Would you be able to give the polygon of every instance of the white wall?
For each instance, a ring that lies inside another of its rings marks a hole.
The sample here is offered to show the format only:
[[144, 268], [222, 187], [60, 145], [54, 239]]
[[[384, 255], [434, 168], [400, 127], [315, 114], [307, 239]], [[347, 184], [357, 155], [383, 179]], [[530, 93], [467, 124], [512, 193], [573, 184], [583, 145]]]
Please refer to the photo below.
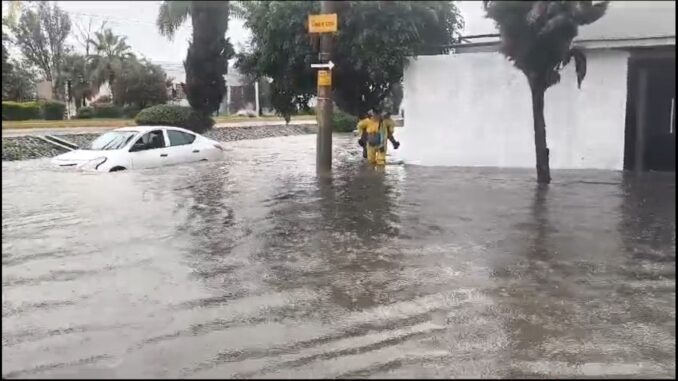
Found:
[[[407, 99], [404, 126], [396, 131], [403, 144], [396, 156], [408, 163], [426, 165], [463, 166], [535, 167], [535, 158], [530, 90], [524, 75], [498, 53], [469, 53], [465, 54], [420, 57], [410, 62], [405, 72], [404, 89]], [[573, 61], [561, 73], [561, 82], [547, 90], [545, 100], [546, 133], [552, 168], [574, 168], [623, 169], [625, 119], [628, 53], [619, 51], [598, 50], [587, 52], [588, 70], [580, 91], [577, 87]]]

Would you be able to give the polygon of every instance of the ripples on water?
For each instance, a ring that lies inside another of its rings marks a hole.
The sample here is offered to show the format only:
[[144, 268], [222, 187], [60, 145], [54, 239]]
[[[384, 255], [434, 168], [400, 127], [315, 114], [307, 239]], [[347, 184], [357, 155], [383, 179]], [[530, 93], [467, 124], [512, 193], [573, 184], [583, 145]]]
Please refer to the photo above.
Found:
[[531, 170], [510, 171], [389, 165], [383, 172], [364, 168], [353, 138], [335, 137], [334, 179], [317, 180], [314, 170], [314, 135], [228, 143], [226, 162], [107, 174], [53, 171], [46, 160], [2, 163], [3, 377], [366, 377], [675, 376], [675, 176], [648, 174], [637, 180], [614, 172], [554, 171], [555, 181], [547, 192], [536, 190]]

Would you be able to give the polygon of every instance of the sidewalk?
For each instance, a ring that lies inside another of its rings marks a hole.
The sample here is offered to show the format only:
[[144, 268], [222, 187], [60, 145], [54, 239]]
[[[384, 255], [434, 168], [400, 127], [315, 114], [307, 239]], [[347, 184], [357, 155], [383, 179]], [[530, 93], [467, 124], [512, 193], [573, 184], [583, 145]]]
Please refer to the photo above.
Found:
[[[116, 129], [111, 127], [66, 127], [53, 129], [45, 128], [10, 129], [2, 129], [2, 137], [30, 136], [53, 135], [76, 134], [102, 133], [111, 130]], [[213, 128], [228, 128], [249, 127], [274, 126], [284, 124], [284, 121], [244, 121], [242, 122], [237, 122], [217, 123]], [[289, 126], [312, 125], [317, 124], [315, 120], [300, 120], [298, 121], [290, 121]]]

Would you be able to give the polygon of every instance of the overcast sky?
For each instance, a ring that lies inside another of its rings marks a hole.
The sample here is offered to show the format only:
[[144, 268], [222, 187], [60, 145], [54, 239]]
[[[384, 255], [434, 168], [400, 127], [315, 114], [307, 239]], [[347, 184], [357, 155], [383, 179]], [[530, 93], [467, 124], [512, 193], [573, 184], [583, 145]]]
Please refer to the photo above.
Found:
[[[97, 23], [108, 19], [108, 24], [114, 32], [128, 37], [128, 42], [132, 47], [134, 51], [154, 61], [165, 63], [181, 63], [185, 57], [190, 35], [190, 22], [186, 23], [178, 32], [173, 41], [169, 41], [158, 33], [155, 23], [160, 1], [58, 1], [59, 6], [70, 14], [72, 22], [86, 25], [91, 17]], [[494, 29], [491, 21], [484, 18], [480, 1], [458, 1], [458, 5], [464, 16], [466, 24], [464, 34], [471, 34], [490, 33]], [[237, 49], [239, 44], [245, 44], [249, 37], [249, 33], [244, 27], [242, 21], [234, 21], [229, 22], [228, 34]]]
[[[107, 21], [107, 27], [111, 28], [116, 34], [127, 36], [129, 45], [136, 54], [147, 58], [157, 64], [163, 65], [169, 76], [181, 81], [184, 75], [182, 62], [185, 58], [191, 33], [190, 20], [185, 23], [177, 32], [172, 42], [159, 34], [155, 22], [161, 1], [56, 1], [62, 9], [69, 13], [73, 25], [71, 34], [68, 42], [79, 51], [84, 51], [74, 37], [78, 30], [77, 25], [87, 28], [90, 19], [95, 29], [102, 21]], [[495, 29], [492, 21], [484, 18], [481, 1], [455, 1], [462, 12], [466, 25], [463, 35], [493, 33]], [[249, 32], [244, 26], [242, 21], [230, 20], [227, 34], [238, 52], [240, 46], [244, 46], [249, 38]], [[3, 0], [3, 10], [6, 10], [7, 2]], [[15, 49], [12, 53], [16, 54]]]

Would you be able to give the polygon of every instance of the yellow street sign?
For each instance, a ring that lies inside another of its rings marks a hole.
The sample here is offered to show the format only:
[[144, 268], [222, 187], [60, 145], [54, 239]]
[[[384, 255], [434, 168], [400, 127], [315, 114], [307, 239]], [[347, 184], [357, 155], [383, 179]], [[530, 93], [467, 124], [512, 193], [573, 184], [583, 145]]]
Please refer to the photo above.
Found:
[[331, 78], [331, 72], [327, 70], [319, 70], [318, 72], [317, 83], [318, 81], [318, 86], [331, 86], [332, 83]]
[[331, 14], [309, 15], [308, 21], [309, 29], [309, 33], [322, 33], [337, 32], [338, 28], [337, 16], [336, 12]]

